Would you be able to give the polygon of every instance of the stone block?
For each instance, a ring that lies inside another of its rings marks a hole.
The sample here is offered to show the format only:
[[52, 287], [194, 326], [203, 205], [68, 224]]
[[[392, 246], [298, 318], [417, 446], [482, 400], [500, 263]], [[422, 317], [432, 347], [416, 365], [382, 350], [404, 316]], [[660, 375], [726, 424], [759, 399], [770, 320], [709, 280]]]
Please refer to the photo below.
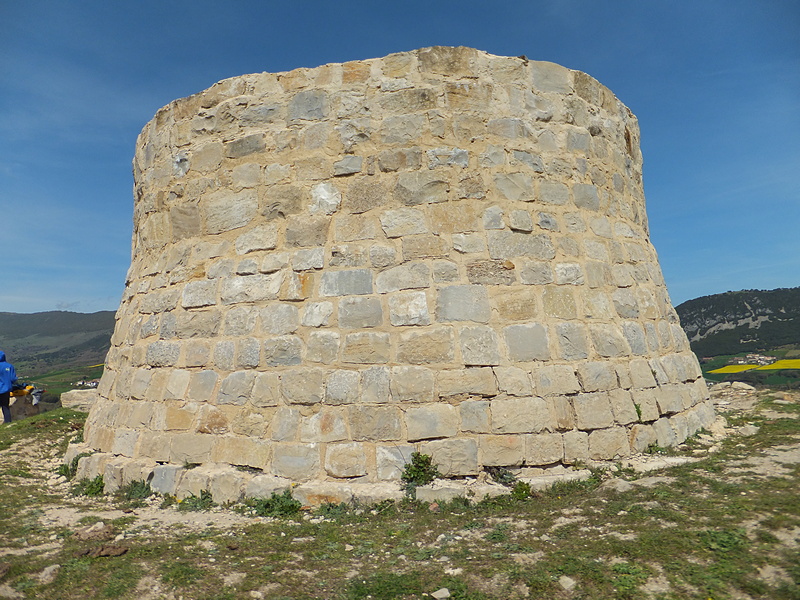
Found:
[[432, 371], [423, 367], [399, 366], [401, 367], [392, 367], [390, 389], [392, 396], [392, 400], [396, 402], [430, 402], [434, 400], [433, 390], [434, 380], [434, 376]]
[[431, 276], [430, 267], [426, 264], [421, 262], [406, 264], [391, 268], [378, 274], [375, 281], [375, 289], [380, 294], [408, 289], [425, 288], [431, 286]]
[[380, 219], [382, 228], [388, 238], [394, 238], [417, 234], [425, 234], [429, 232], [426, 218], [424, 212], [418, 209], [408, 208], [399, 208], [401, 209], [388, 210], [381, 214]]
[[[324, 182], [315, 185], [311, 190], [311, 204], [308, 211], [313, 215], [331, 215], [338, 211], [340, 207], [342, 199], [342, 194], [331, 182]], [[360, 171], [361, 165], [361, 161], [360, 157], [349, 157], [334, 164], [334, 175], [349, 174]]]
[[300, 249], [294, 252], [291, 259], [291, 263], [293, 271], [308, 271], [318, 269], [322, 269], [324, 265], [324, 248], [319, 247], [315, 248], [308, 248]]
[[169, 367], [177, 364], [180, 353], [180, 344], [175, 342], [169, 342], [160, 340], [148, 344], [145, 357], [145, 362], [149, 365], [155, 367]]
[[278, 405], [280, 397], [280, 381], [277, 373], [257, 373], [255, 379], [250, 396], [250, 403], [255, 407], [269, 407]]
[[269, 441], [240, 436], [229, 436], [218, 436], [211, 452], [211, 458], [212, 462], [244, 466], [260, 469], [268, 467], [271, 453], [271, 445]]
[[549, 317], [553, 317], [561, 319], [573, 319], [577, 318], [577, 307], [574, 294], [572, 289], [561, 287], [551, 286], [547, 286], [542, 293], [542, 301], [544, 313]]
[[443, 370], [439, 372], [437, 377], [438, 393], [439, 397], [445, 397], [465, 394], [481, 396], [493, 396], [497, 394], [497, 384], [491, 368], [471, 368], [469, 369]]
[[615, 389], [608, 392], [609, 398], [616, 423], [622, 425], [626, 425], [638, 421], [638, 415], [630, 392], [622, 389]]
[[391, 400], [389, 392], [390, 380], [389, 369], [386, 367], [371, 367], [361, 372], [361, 394], [360, 398], [363, 403], [385, 403]]
[[589, 435], [589, 457], [593, 460], [606, 460], [614, 458], [622, 458], [630, 456], [631, 452], [627, 429], [623, 427], [612, 427], [607, 429], [600, 429], [592, 431]]
[[211, 452], [216, 436], [206, 434], [192, 433], [178, 433], [172, 436], [172, 440], [170, 448], [170, 462], [179, 464], [190, 463], [204, 463], [210, 460]]
[[475, 233], [456, 233], [452, 235], [453, 247], [455, 250], [461, 253], [481, 253], [485, 252], [487, 248], [485, 239], [481, 234]]
[[654, 429], [651, 425], [643, 424], [635, 424], [630, 428], [629, 438], [630, 446], [633, 452], [638, 453], [644, 453], [649, 448], [657, 443], [658, 439], [657, 435]]
[[226, 376], [220, 384], [217, 396], [217, 403], [222, 405], [227, 404], [242, 405], [248, 402], [255, 382], [256, 374], [251, 371], [239, 371]]
[[458, 433], [459, 419], [458, 410], [453, 405], [436, 403], [407, 408], [405, 412], [405, 418], [408, 441], [448, 437], [453, 437]]
[[115, 431], [113, 443], [111, 448], [111, 452], [116, 455], [121, 455], [133, 458], [136, 454], [135, 450], [139, 435], [138, 431], [126, 429], [119, 429]]
[[543, 396], [554, 395], [573, 394], [581, 391], [581, 386], [573, 366], [567, 365], [555, 365], [549, 364], [538, 367], [533, 373], [533, 377], [538, 393]]
[[529, 323], [506, 326], [503, 331], [510, 360], [518, 362], [542, 361], [550, 359], [549, 341], [545, 326], [539, 323]]
[[480, 463], [485, 466], [518, 466], [523, 464], [525, 459], [525, 436], [521, 435], [481, 435], [478, 442], [479, 448]]
[[298, 365], [302, 362], [303, 352], [303, 345], [302, 341], [299, 337], [292, 335], [284, 335], [264, 340], [263, 346], [263, 359], [265, 364], [269, 367]]
[[302, 325], [308, 327], [321, 327], [329, 325], [331, 316], [333, 315], [334, 308], [333, 303], [325, 300], [320, 302], [308, 302], [304, 304], [301, 320]]
[[500, 352], [500, 338], [492, 327], [477, 325], [479, 326], [464, 326], [460, 332], [460, 346], [463, 363], [468, 366], [499, 365], [502, 359]]
[[348, 334], [345, 337], [342, 349], [342, 354], [341, 358], [343, 362], [359, 364], [379, 364], [389, 362], [391, 353], [391, 346], [390, 335], [385, 333], [361, 332]]
[[562, 462], [564, 458], [564, 443], [562, 434], [558, 433], [539, 433], [525, 436], [525, 465], [549, 465]]
[[347, 422], [341, 409], [335, 409], [324, 408], [317, 413], [308, 417], [303, 417], [300, 423], [300, 442], [337, 442], [348, 439], [347, 428]]
[[452, 327], [445, 327], [440, 326], [417, 330], [403, 331], [398, 337], [397, 360], [402, 363], [418, 364], [449, 363], [454, 360], [455, 335]]
[[349, 442], [347, 443], [328, 444], [326, 451], [324, 464], [326, 473], [331, 477], [340, 478], [348, 478], [364, 476], [367, 472], [367, 456], [365, 446], [358, 442]]
[[329, 364], [335, 361], [338, 355], [340, 343], [340, 337], [339, 333], [332, 331], [314, 331], [308, 334], [308, 339], [306, 353], [306, 360], [313, 363], [320, 363]]
[[683, 410], [683, 403], [680, 392], [680, 387], [675, 385], [665, 385], [655, 389], [655, 397], [660, 415], [674, 414]]
[[449, 190], [449, 182], [434, 172], [415, 171], [400, 173], [394, 191], [394, 197], [399, 203], [409, 206], [446, 202]]
[[251, 252], [276, 249], [278, 241], [278, 231], [276, 225], [271, 224], [257, 226], [242, 234], [236, 239], [235, 246], [236, 252], [240, 255], [247, 254]]
[[219, 234], [241, 228], [252, 222], [258, 211], [258, 199], [255, 190], [245, 190], [235, 193], [225, 190], [220, 190], [207, 198], [200, 212], [203, 214], [207, 233], [213, 235]]
[[508, 200], [513, 201], [524, 201], [529, 202], [534, 200], [533, 181], [531, 176], [525, 173], [496, 173], [494, 177], [495, 186], [502, 196]]
[[618, 326], [605, 324], [591, 323], [589, 327], [592, 343], [598, 355], [605, 358], [611, 358], [625, 356], [630, 356], [630, 351], [629, 346], [621, 334]]
[[194, 281], [187, 283], [183, 290], [181, 304], [185, 308], [197, 308], [207, 306], [215, 305], [217, 301], [217, 282], [213, 280], [203, 280], [199, 281]]
[[162, 464], [153, 468], [153, 476], [149, 483], [153, 492], [164, 495], [174, 495], [181, 477], [184, 471], [182, 466], [171, 464]]
[[658, 445], [662, 447], [670, 447], [675, 446], [678, 442], [678, 438], [675, 431], [671, 425], [669, 419], [664, 416], [653, 423], [652, 426], [656, 434]]
[[187, 394], [187, 400], [191, 400], [197, 402], [209, 402], [213, 396], [219, 376], [214, 370], [206, 369], [202, 371], [192, 373], [190, 379]]
[[277, 298], [283, 281], [282, 272], [268, 274], [259, 274], [228, 277], [222, 280], [220, 296], [222, 305], [261, 302]]
[[470, 283], [480, 285], [513, 285], [516, 281], [514, 263], [508, 260], [481, 260], [471, 262], [466, 264], [467, 277]]
[[295, 481], [305, 481], [317, 477], [320, 467], [320, 449], [319, 444], [313, 443], [306, 444], [296, 443], [276, 443], [273, 447], [272, 474]]
[[572, 430], [575, 426], [575, 416], [570, 397], [566, 396], [548, 396], [546, 400], [555, 424], [555, 428], [559, 430]]
[[530, 396], [534, 390], [529, 373], [522, 369], [515, 367], [503, 367], [497, 366], [493, 368], [499, 390], [511, 396]]
[[536, 397], [498, 397], [493, 399], [490, 406], [492, 423], [492, 432], [504, 434], [513, 433], [538, 433], [545, 430], [553, 430], [555, 425], [547, 404], [544, 399]]
[[529, 288], [510, 288], [508, 289], [503, 289], [501, 294], [498, 289], [492, 296], [492, 303], [502, 321], [526, 321], [531, 320], [540, 316], [538, 309], [538, 302], [536, 292]]
[[362, 169], [363, 160], [362, 157], [356, 156], [345, 156], [345, 157], [334, 163], [334, 176], [337, 177], [360, 173]]
[[573, 407], [575, 412], [576, 427], [581, 430], [590, 430], [603, 428], [612, 426], [614, 422], [614, 418], [608, 394], [603, 392], [598, 392], [594, 393], [580, 393], [572, 398]]
[[335, 370], [328, 376], [325, 388], [325, 403], [331, 405], [352, 404], [358, 402], [360, 396], [359, 391], [360, 374], [356, 371], [346, 370]]
[[329, 107], [327, 93], [321, 90], [307, 90], [296, 93], [289, 102], [288, 111], [288, 116], [290, 120], [311, 120], [311, 121], [324, 119], [328, 115]]
[[401, 412], [398, 408], [391, 406], [378, 406], [360, 405], [348, 407], [347, 418], [349, 423], [351, 435], [354, 440], [365, 441], [386, 441], [402, 439], [402, 429]]
[[428, 309], [427, 297], [425, 292], [412, 292], [395, 294], [389, 297], [390, 322], [393, 326], [416, 325], [428, 325], [431, 321]]
[[461, 431], [471, 433], [490, 433], [491, 429], [491, 414], [489, 401], [483, 400], [467, 400], [459, 403], [459, 410], [461, 421]]
[[384, 481], [392, 481], [399, 480], [405, 468], [405, 465], [411, 463], [411, 455], [415, 450], [414, 446], [407, 444], [399, 444], [401, 445], [381, 446], [376, 446], [376, 469], [378, 479]]
[[340, 300], [338, 308], [338, 322], [340, 327], [345, 328], [366, 328], [377, 327], [381, 325], [383, 321], [383, 311], [380, 299], [376, 297], [351, 297]]
[[487, 290], [484, 286], [472, 285], [457, 285], [455, 286], [447, 286], [440, 289], [437, 299], [436, 316], [437, 320], [441, 322], [464, 321], [473, 321], [481, 323], [488, 323], [491, 313]]
[[431, 235], [416, 235], [403, 237], [401, 241], [403, 260], [407, 261], [435, 257], [440, 257], [448, 255], [450, 247], [448, 241], [437, 234]]
[[564, 448], [564, 462], [567, 464], [573, 464], [586, 461], [589, 457], [589, 434], [582, 431], [573, 430], [563, 434]]
[[322, 274], [320, 285], [320, 294], [323, 296], [334, 296], [363, 295], [373, 293], [372, 278], [371, 271], [367, 269], [353, 269], [351, 270], [327, 271]]
[[343, 197], [342, 206], [344, 210], [350, 213], [360, 214], [372, 209], [383, 206], [388, 203], [389, 195], [384, 186], [368, 177], [359, 177], [352, 183], [348, 187]]
[[582, 388], [584, 392], [606, 391], [619, 387], [616, 372], [612, 363], [597, 361], [599, 362], [588, 362], [579, 364], [577, 368], [577, 374]]
[[546, 260], [552, 260], [555, 256], [555, 249], [549, 234], [535, 234], [516, 231], [502, 231], [488, 230], [486, 234], [490, 258], [502, 260], [524, 257]]
[[443, 477], [453, 477], [477, 475], [478, 471], [478, 445], [475, 439], [454, 439], [450, 440], [440, 440], [425, 442], [420, 445], [420, 453], [431, 456], [433, 465], [436, 465]]
[[658, 391], [654, 389], [637, 390], [635, 389], [631, 391], [634, 404], [641, 416], [639, 420], [643, 422], [651, 422], [657, 420], [660, 416], [660, 414], [656, 398]]
[[284, 399], [287, 403], [292, 404], [310, 405], [322, 402], [324, 395], [324, 386], [325, 370], [318, 368], [307, 367], [283, 371], [281, 374], [281, 392]]
[[589, 339], [586, 327], [582, 324], [570, 322], [565, 322], [556, 324], [558, 352], [560, 358], [567, 361], [575, 361], [589, 358]]
[[512, 210], [509, 215], [509, 226], [511, 230], [529, 233], [533, 231], [533, 222], [530, 213], [524, 210]]

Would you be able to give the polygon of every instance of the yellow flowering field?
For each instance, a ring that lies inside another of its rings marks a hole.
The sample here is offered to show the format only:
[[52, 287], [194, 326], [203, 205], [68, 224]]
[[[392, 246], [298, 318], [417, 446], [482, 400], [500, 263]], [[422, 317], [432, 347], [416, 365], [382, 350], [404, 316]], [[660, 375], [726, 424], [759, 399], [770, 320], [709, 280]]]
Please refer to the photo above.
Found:
[[758, 367], [758, 370], [770, 370], [793, 369], [800, 369], [800, 359], [783, 359], [769, 365]]
[[721, 374], [737, 373], [754, 369], [756, 365], [728, 365], [708, 372], [710, 373]]

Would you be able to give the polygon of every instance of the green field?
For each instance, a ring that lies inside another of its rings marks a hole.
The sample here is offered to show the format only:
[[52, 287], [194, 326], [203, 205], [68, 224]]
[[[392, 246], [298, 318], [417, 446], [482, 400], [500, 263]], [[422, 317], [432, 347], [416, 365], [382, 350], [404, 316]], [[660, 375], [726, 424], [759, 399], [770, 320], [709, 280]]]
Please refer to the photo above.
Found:
[[20, 381], [26, 383], [32, 383], [37, 387], [44, 388], [47, 390], [42, 400], [53, 402], [57, 400], [60, 394], [73, 389], [77, 389], [75, 382], [82, 380], [88, 380], [97, 379], [102, 376], [104, 365], [91, 365], [93, 366], [76, 367], [54, 371], [28, 379], [20, 376]]

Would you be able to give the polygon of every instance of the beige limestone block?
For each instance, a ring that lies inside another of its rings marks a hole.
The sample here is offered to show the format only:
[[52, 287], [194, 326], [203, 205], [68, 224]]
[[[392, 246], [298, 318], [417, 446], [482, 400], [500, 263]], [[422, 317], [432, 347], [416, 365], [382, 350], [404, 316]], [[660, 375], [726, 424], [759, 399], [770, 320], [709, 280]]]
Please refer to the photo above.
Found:
[[534, 391], [530, 374], [526, 371], [520, 368], [495, 366], [493, 370], [499, 390], [511, 396], [530, 396]]
[[564, 443], [562, 434], [556, 433], [539, 433], [525, 436], [525, 465], [548, 465], [562, 462], [564, 458]]
[[631, 455], [630, 444], [627, 429], [623, 427], [612, 427], [605, 429], [599, 429], [592, 431], [589, 435], [589, 457], [594, 460], [599, 460], [613, 458], [623, 458]]
[[626, 425], [638, 421], [638, 417], [630, 391], [619, 389], [614, 389], [609, 391], [609, 398], [616, 423], [622, 425]]
[[317, 413], [309, 417], [305, 417], [301, 418], [300, 428], [299, 433], [301, 442], [333, 442], [345, 440], [348, 438], [347, 426], [344, 414], [341, 410], [331, 409], [322, 409]]
[[367, 472], [367, 455], [365, 445], [356, 441], [346, 443], [328, 444], [325, 455], [325, 470], [328, 475], [338, 478], [348, 478], [364, 476]]
[[204, 405], [199, 407], [195, 422], [195, 432], [200, 433], [213, 434], [217, 435], [226, 433], [229, 429], [229, 424], [225, 413], [215, 406]]
[[658, 389], [651, 389], [639, 390], [635, 389], [631, 391], [634, 404], [638, 408], [641, 415], [640, 420], [643, 422], [651, 422], [656, 420], [661, 416], [656, 399]]
[[321, 403], [324, 397], [324, 383], [326, 371], [319, 368], [308, 367], [288, 370], [281, 373], [281, 391], [284, 401], [290, 404], [311, 405]]
[[168, 403], [165, 412], [165, 430], [187, 430], [192, 428], [195, 417], [197, 413], [197, 405], [194, 403]]
[[370, 406], [353, 406], [348, 408], [347, 415], [351, 435], [354, 440], [365, 441], [385, 441], [402, 439], [402, 413], [398, 408], [385, 406]]
[[648, 448], [657, 443], [657, 436], [652, 426], [643, 424], [636, 424], [631, 427], [629, 437], [630, 446], [633, 451], [637, 453], [644, 453]]
[[564, 446], [564, 462], [567, 464], [573, 464], [587, 460], [589, 457], [589, 434], [582, 431], [573, 430], [563, 434]]
[[536, 397], [496, 397], [491, 402], [492, 433], [536, 433], [546, 430], [552, 430], [554, 426], [552, 416], [544, 399]]
[[391, 354], [391, 342], [389, 334], [376, 332], [362, 332], [360, 333], [353, 333], [345, 335], [342, 347], [342, 361], [347, 363], [364, 364], [380, 364], [389, 362]]
[[538, 366], [532, 373], [532, 374], [538, 394], [543, 396], [573, 394], [579, 392], [581, 388], [574, 366], [568, 365], [551, 365]]
[[610, 427], [614, 422], [614, 418], [607, 392], [596, 392], [594, 393], [580, 393], [573, 397], [572, 401], [575, 414], [576, 427], [581, 430], [590, 430]]
[[492, 369], [487, 367], [451, 370], [443, 370], [438, 373], [437, 380], [438, 396], [443, 397], [465, 394], [484, 396], [492, 396], [497, 394], [497, 383]]
[[392, 399], [396, 402], [431, 402], [434, 398], [434, 375], [432, 371], [424, 367], [406, 366], [391, 367], [390, 388]]
[[563, 319], [573, 319], [577, 318], [577, 307], [573, 291], [568, 288], [551, 286], [546, 286], [542, 294], [543, 311], [549, 317], [553, 317]]
[[559, 430], [572, 430], [575, 426], [575, 415], [569, 396], [548, 396], [546, 400], [552, 416], [555, 422], [555, 427]]
[[405, 410], [405, 424], [409, 441], [446, 437], [452, 437], [456, 435], [459, 427], [459, 419], [458, 410], [453, 406], [446, 404], [434, 403], [415, 407], [411, 407]]
[[238, 436], [219, 436], [215, 442], [211, 454], [211, 461], [219, 463], [247, 466], [260, 469], [268, 468], [271, 450], [270, 444], [264, 440]]
[[528, 288], [516, 289], [511, 288], [500, 290], [492, 290], [492, 303], [501, 319], [505, 321], [525, 321], [534, 319], [541, 316], [539, 309], [539, 302], [536, 291]]
[[432, 327], [419, 330], [413, 330], [402, 332], [398, 338], [397, 360], [402, 363], [415, 364], [448, 363], [452, 362], [454, 358], [455, 334], [452, 327]]
[[294, 481], [306, 481], [315, 477], [320, 469], [320, 444], [276, 443], [273, 447], [272, 472], [279, 477], [285, 477]]
[[454, 477], [475, 475], [479, 472], [478, 461], [478, 445], [475, 439], [461, 439], [439, 440], [428, 442], [423, 442], [420, 446], [420, 453], [431, 456], [433, 463], [444, 477]]
[[523, 464], [525, 456], [525, 436], [521, 435], [483, 435], [479, 437], [480, 463], [485, 466], [514, 466]]
[[211, 452], [216, 436], [197, 433], [180, 433], [173, 435], [170, 450], [170, 462], [179, 464], [190, 463], [204, 463], [210, 460]]

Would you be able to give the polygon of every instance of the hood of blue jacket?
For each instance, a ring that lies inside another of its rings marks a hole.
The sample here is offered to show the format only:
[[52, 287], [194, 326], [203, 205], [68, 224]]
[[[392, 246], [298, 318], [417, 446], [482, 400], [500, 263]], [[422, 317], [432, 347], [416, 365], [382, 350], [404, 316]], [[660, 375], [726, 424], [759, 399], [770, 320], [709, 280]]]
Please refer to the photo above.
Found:
[[5, 362], [6, 360], [6, 356], [4, 352], [2, 351], [0, 351], [0, 362]]

